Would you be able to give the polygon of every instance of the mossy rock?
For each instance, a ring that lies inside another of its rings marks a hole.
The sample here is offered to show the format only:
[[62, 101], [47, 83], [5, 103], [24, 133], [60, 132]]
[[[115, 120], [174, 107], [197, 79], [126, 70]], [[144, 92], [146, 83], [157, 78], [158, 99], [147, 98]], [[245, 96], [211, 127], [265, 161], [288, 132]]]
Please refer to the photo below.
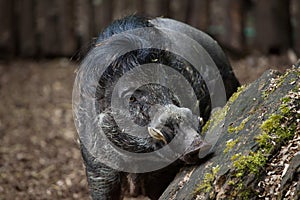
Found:
[[[299, 146], [300, 132], [300, 69], [295, 67], [284, 74], [271, 70], [267, 71], [257, 80], [248, 86], [244, 86], [235, 94], [231, 97], [226, 106], [215, 111], [213, 113], [205, 128], [205, 139], [214, 144], [214, 152], [203, 160], [198, 166], [187, 166], [179, 173], [160, 198], [162, 199], [257, 199], [266, 197], [280, 199], [283, 197], [290, 199], [299, 199], [300, 185], [299, 179], [300, 164], [295, 164], [299, 158], [293, 158], [299, 150]], [[272, 171], [273, 169], [270, 163], [278, 161], [285, 162], [282, 167]], [[268, 176], [273, 173], [277, 174], [279, 178], [270, 183], [266, 181]], [[273, 193], [270, 193], [270, 188], [276, 189]], [[285, 156], [289, 158], [286, 160], [279, 158]], [[296, 146], [290, 150], [289, 147]], [[287, 166], [294, 167], [291, 169]]]

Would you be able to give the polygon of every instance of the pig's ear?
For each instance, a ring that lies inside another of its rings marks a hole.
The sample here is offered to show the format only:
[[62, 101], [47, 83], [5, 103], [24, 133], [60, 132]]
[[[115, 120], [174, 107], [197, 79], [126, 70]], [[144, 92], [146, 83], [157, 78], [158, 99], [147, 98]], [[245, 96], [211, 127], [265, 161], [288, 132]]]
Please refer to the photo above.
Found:
[[166, 138], [164, 136], [161, 131], [157, 129], [152, 127], [148, 127], [148, 132], [151, 137], [157, 140], [163, 141], [166, 145], [167, 143]]

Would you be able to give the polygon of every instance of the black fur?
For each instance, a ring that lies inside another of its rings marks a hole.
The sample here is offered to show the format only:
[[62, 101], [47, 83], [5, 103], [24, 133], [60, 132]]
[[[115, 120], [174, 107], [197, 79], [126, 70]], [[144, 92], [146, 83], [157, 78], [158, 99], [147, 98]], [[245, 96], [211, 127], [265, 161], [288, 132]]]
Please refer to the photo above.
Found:
[[[125, 73], [131, 70], [136, 66], [147, 63], [160, 63], [171, 66], [185, 77], [191, 84], [197, 97], [200, 101], [200, 113], [204, 120], [208, 120], [211, 109], [211, 105], [210, 98], [207, 87], [201, 75], [195, 70], [186, 70], [188, 66], [193, 69], [193, 66], [179, 56], [166, 51], [148, 48], [130, 52], [120, 57], [110, 64], [99, 81], [96, 93], [96, 108], [98, 114], [102, 113], [106, 114], [103, 120], [102, 128], [106, 135], [114, 144], [127, 151], [136, 152], [150, 152], [159, 149], [164, 145], [161, 141], [157, 141], [152, 138], [138, 138], [121, 132], [114, 120], [111, 113], [110, 102], [111, 89], [116, 81]], [[95, 159], [82, 144], [81, 148], [83, 159], [85, 163], [88, 180], [92, 198], [101, 200], [110, 199], [114, 200], [122, 198], [126, 194], [134, 196], [141, 194], [149, 196], [152, 199], [157, 199], [172, 180], [182, 164], [181, 160], [165, 168], [154, 172], [142, 174], [128, 174], [111, 169]], [[176, 128], [181, 123], [185, 123], [191, 120], [188, 116], [190, 114], [180, 111], [181, 104], [179, 99], [169, 89], [154, 84], [150, 84], [138, 89], [134, 93], [130, 98], [130, 116], [123, 116], [132, 118], [136, 123], [142, 126], [147, 126], [150, 122], [149, 109], [152, 105], [159, 104], [163, 106], [171, 105], [174, 109], [171, 113], [165, 127], [161, 130], [169, 143], [176, 133]], [[221, 49], [213, 39], [203, 33], [202, 38], [192, 38], [200, 43], [210, 55], [216, 64], [219, 70], [225, 85], [226, 93], [228, 98], [235, 92], [239, 84], [232, 71], [230, 64]], [[114, 22], [99, 35], [96, 46], [112, 36], [136, 28], [164, 26], [163, 22], [160, 24], [147, 18], [133, 15]], [[174, 29], [178, 25], [178, 31], [185, 32], [185, 25], [176, 21], [172, 21], [173, 25], [166, 25]], [[134, 183], [135, 187], [130, 192], [126, 183], [128, 177]], [[84, 62], [91, 64], [95, 64], [92, 57], [88, 57]]]

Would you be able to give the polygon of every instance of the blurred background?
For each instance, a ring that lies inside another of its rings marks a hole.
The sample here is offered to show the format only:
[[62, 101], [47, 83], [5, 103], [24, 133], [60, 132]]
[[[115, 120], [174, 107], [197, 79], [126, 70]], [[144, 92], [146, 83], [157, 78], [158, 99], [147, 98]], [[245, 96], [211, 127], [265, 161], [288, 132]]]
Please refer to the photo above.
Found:
[[222, 45], [240, 56], [257, 50], [264, 54], [280, 54], [292, 48], [296, 53], [300, 54], [300, 38], [296, 36], [300, 34], [300, 2], [296, 0], [202, 0], [54, 0], [50, 1], [44, 0], [0, 0], [0, 15], [1, 19], [0, 34], [0, 54], [1, 58], [21, 57], [26, 58], [51, 58], [60, 56], [72, 57], [89, 44], [92, 38], [96, 37], [104, 27], [110, 24], [112, 20], [120, 18], [130, 14], [140, 14], [154, 17], [158, 16], [169, 17], [187, 23], [208, 33], [218, 40]]
[[71, 95], [76, 68], [101, 31], [114, 20], [130, 14], [137, 14], [155, 17], [160, 16], [172, 18], [189, 24], [206, 32], [219, 42], [229, 57], [235, 72], [241, 83], [245, 84], [254, 81], [266, 70], [271, 68], [283, 71], [296, 62], [300, 55], [300, 0], [294, 0], [50, 0], [0, 0], [0, 133], [0, 199], [88, 199], [87, 185], [72, 117]]

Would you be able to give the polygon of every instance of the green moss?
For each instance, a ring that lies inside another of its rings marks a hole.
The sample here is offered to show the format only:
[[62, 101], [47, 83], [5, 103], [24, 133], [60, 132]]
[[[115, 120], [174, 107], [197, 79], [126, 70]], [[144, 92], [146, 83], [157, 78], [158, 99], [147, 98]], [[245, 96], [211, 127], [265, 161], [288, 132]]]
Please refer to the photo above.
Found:
[[233, 163], [234, 168], [235, 166], [236, 172], [235, 176], [237, 177], [241, 177], [245, 176], [245, 173], [249, 173], [258, 174], [260, 170], [265, 164], [267, 160], [266, 156], [260, 151], [254, 152], [250, 151], [249, 155], [241, 155], [234, 158]]
[[256, 139], [260, 147], [264, 152], [268, 153], [272, 152], [275, 147], [280, 145], [273, 145], [275, 144], [282, 143], [289, 139], [294, 135], [297, 125], [295, 120], [290, 120], [293, 119], [297, 119], [297, 113], [295, 113], [290, 109], [296, 105], [293, 104], [297, 104], [291, 97], [291, 95], [295, 91], [293, 90], [281, 99], [281, 104], [279, 107], [279, 112], [275, 114], [271, 114], [268, 119], [263, 122], [260, 127], [262, 131], [262, 133], [256, 137]]
[[240, 86], [237, 90], [238, 91], [233, 94], [232, 95], [228, 101], [228, 102], [232, 104], [239, 96], [241, 93], [242, 92], [243, 92], [246, 87], [246, 85], [244, 85]]
[[202, 133], [208, 132], [207, 131], [210, 125], [211, 121], [212, 120], [208, 120], [204, 126], [202, 128]]
[[218, 164], [216, 167], [212, 167], [211, 172], [212, 173], [206, 173], [204, 176], [204, 178], [201, 184], [199, 184], [195, 191], [195, 193], [197, 193], [202, 192], [207, 193], [211, 191], [213, 187], [213, 182], [215, 181], [217, 174], [220, 169], [220, 167]]
[[261, 148], [263, 148], [265, 152], [270, 153], [275, 148], [274, 144], [281, 143], [292, 137], [295, 131], [297, 126], [295, 122], [289, 123], [286, 122], [287, 118], [285, 117], [291, 115], [289, 107], [287, 105], [283, 105], [280, 109], [281, 113], [279, 114], [272, 114], [267, 120], [262, 123], [261, 128], [262, 132], [256, 139]]
[[235, 185], [235, 181], [231, 180], [230, 180], [226, 183], [229, 185]]
[[252, 196], [254, 191], [250, 190], [251, 189], [246, 189], [244, 188], [242, 192], [241, 190], [241, 193], [239, 195], [240, 198], [244, 200], [246, 200], [250, 199], [250, 195], [252, 194]]
[[262, 98], [265, 100], [268, 98], [269, 94], [267, 91], [268, 90], [264, 90], [262, 93]]
[[280, 110], [283, 115], [289, 115], [290, 111], [290, 109], [288, 105], [287, 104], [283, 104], [280, 106]]
[[[294, 119], [300, 119], [300, 114], [296, 112], [299, 108], [299, 100], [294, 98], [300, 92], [295, 90], [296, 86], [284, 97], [281, 100], [281, 104], [279, 107], [278, 112], [270, 115], [260, 126], [261, 130], [261, 134], [256, 137], [256, 140], [260, 146], [256, 152], [251, 152], [247, 155], [243, 155], [240, 153], [236, 154], [231, 157], [232, 164], [234, 168], [233, 174], [227, 181], [228, 186], [232, 186], [230, 191], [232, 195], [230, 196], [236, 199], [248, 199], [255, 194], [254, 190], [246, 187], [244, 177], [246, 177], [250, 174], [254, 174], [254, 176], [258, 176], [260, 173], [260, 169], [265, 166], [268, 159], [268, 155], [275, 149], [273, 148], [278, 148], [285, 142], [292, 138], [296, 130], [297, 126], [297, 120]], [[286, 74], [277, 78], [272, 84], [265, 92], [266, 96], [267, 96], [280, 86], [285, 80]], [[242, 123], [237, 127], [229, 127], [228, 130], [230, 132], [235, 132], [241, 128]]]
[[297, 68], [296, 71], [297, 75], [300, 76], [300, 68]]
[[282, 85], [286, 77], [288, 76], [289, 72], [286, 72], [285, 74], [277, 76], [274, 80], [274, 82], [270, 84], [270, 85], [267, 89], [262, 92], [262, 96], [265, 101], [269, 96], [271, 94], [278, 88]]
[[223, 152], [226, 153], [227, 153], [239, 142], [239, 138], [238, 138], [234, 140], [232, 140], [232, 139], [226, 142], [226, 147]]
[[244, 184], [242, 182], [238, 182], [230, 180], [230, 181], [227, 182], [228, 187], [229, 186], [231, 186], [232, 190], [230, 190], [230, 197], [227, 196], [228, 199], [244, 199], [242, 200], [250, 199], [252, 195], [253, 196], [257, 196], [258, 195], [257, 192], [250, 188], [246, 188]]
[[268, 133], [264, 132], [263, 133], [256, 137], [256, 141], [258, 142], [259, 146], [265, 148], [267, 151], [268, 152], [271, 150], [273, 145], [271, 143], [272, 140], [270, 135]]
[[233, 103], [238, 97], [241, 93], [241, 92], [245, 90], [246, 86], [247, 85], [242, 85], [244, 86], [239, 87], [237, 91], [232, 95], [228, 101], [228, 103], [222, 108], [212, 113], [212, 115], [209, 121], [207, 121], [205, 125], [202, 129], [202, 133], [204, 133], [208, 131], [208, 129], [209, 129], [213, 130], [215, 127], [217, 125], [224, 119], [228, 111], [229, 107], [229, 105]]
[[266, 155], [261, 151], [260, 150], [256, 152], [251, 152], [250, 151], [248, 155], [243, 155], [240, 153], [236, 154], [231, 157], [231, 161], [233, 162], [234, 171], [232, 176], [227, 181], [227, 185], [233, 187], [230, 191], [230, 195], [232, 199], [250, 199], [248, 198], [256, 192], [252, 189], [247, 187], [243, 182], [243, 178], [248, 176], [250, 174], [259, 175], [261, 168], [265, 166], [267, 159]]
[[268, 133], [274, 131], [276, 131], [280, 125], [280, 122], [283, 117], [282, 115], [276, 114], [272, 114], [269, 118], [262, 123], [261, 127], [262, 131]]
[[282, 98], [282, 103], [285, 104], [291, 102], [291, 98], [288, 96]]
[[288, 83], [293, 84], [295, 81], [296, 83], [296, 78], [291, 78], [290, 82]]
[[241, 153], [237, 153], [239, 154], [235, 154], [231, 157], [231, 161], [233, 161], [240, 157], [241, 155]]
[[241, 122], [239, 126], [235, 127], [234, 128], [231, 124], [228, 128], [228, 132], [231, 133], [237, 133], [244, 129], [245, 124], [249, 121], [249, 117], [246, 118]]
[[211, 120], [210, 118], [209, 123], [207, 122], [203, 128], [204, 129], [209, 130], [207, 129], [213, 130], [216, 126], [217, 125], [224, 119], [227, 113], [229, 108], [228, 105], [225, 105], [224, 107], [212, 113]]
[[288, 72], [287, 72], [283, 75], [281, 77], [280, 75], [277, 83], [277, 87], [275, 89], [279, 88], [283, 83], [288, 74]]

